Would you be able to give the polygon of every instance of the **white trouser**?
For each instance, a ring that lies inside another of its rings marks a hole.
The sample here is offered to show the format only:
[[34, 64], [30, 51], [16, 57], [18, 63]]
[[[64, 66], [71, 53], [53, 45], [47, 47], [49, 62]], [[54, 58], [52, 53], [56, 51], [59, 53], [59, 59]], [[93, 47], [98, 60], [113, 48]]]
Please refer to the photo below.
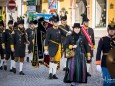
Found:
[[54, 75], [55, 75], [57, 70], [57, 63], [54, 63], [50, 62], [49, 65], [49, 75], [50, 73]]
[[62, 64], [64, 69], [66, 66], [67, 58], [65, 58], [65, 54], [63, 52], [62, 60]]

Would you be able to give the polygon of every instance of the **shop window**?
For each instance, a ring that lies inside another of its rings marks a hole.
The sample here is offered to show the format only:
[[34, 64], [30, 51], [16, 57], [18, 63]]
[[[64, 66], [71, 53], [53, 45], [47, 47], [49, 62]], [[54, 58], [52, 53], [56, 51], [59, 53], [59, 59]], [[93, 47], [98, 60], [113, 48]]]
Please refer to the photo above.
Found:
[[101, 27], [106, 27], [106, 23], [107, 15], [106, 17], [107, 12], [107, 8], [106, 10], [107, 6], [106, 3], [107, 5], [106, 1], [108, 0], [95, 0], [96, 2], [96, 6], [95, 4], [96, 8], [96, 15], [95, 13], [96, 17], [95, 15], [96, 19], [95, 17], [96, 22], [95, 23], [95, 27], [98, 27], [96, 28]]

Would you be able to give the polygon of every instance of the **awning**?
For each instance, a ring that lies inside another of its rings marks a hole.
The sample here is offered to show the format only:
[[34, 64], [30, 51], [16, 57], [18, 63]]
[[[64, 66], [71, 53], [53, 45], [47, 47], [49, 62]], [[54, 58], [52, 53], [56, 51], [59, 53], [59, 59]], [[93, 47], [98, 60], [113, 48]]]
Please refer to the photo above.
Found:
[[7, 6], [7, 4], [8, 0], [0, 0], [0, 6]]

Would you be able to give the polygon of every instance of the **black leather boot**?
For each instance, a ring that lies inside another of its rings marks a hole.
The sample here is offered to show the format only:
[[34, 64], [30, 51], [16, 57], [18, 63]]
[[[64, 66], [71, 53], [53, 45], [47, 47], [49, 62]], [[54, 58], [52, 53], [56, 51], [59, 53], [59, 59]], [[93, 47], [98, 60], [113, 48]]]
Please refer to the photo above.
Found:
[[7, 65], [4, 65], [4, 70], [7, 71]]
[[91, 75], [88, 71], [87, 73], [87, 76], [90, 77], [91, 77]]
[[27, 57], [27, 62], [29, 62], [29, 57]]
[[12, 68], [12, 72], [16, 74], [16, 68]]
[[53, 79], [57, 79], [59, 78], [55, 75], [53, 75]]
[[3, 70], [3, 67], [1, 65], [0, 70]]
[[53, 77], [52, 73], [49, 74], [49, 79], [52, 79]]
[[20, 70], [19, 74], [21, 75], [25, 75], [22, 70], [21, 72]]

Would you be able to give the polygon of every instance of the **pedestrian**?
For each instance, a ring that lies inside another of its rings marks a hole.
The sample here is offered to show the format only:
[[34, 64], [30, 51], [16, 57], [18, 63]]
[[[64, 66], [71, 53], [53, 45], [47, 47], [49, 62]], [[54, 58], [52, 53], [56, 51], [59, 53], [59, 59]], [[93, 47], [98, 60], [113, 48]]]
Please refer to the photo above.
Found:
[[12, 33], [14, 29], [13, 24], [13, 20], [9, 20], [8, 23], [8, 28], [4, 30], [6, 31], [3, 32], [2, 43], [2, 48], [5, 49], [6, 56], [5, 59], [4, 66], [4, 70], [7, 70], [7, 65], [8, 61], [10, 58], [11, 56], [10, 68], [10, 72], [12, 72], [12, 66], [14, 62], [14, 55], [12, 54], [14, 54], [11, 50], [12, 44], [11, 46]]
[[29, 43], [28, 47], [28, 51], [27, 62], [29, 62], [29, 60], [32, 61], [32, 55], [33, 57], [32, 51], [33, 53], [33, 47], [34, 35], [34, 29], [35, 29], [33, 21], [29, 21], [31, 22], [30, 23], [29, 22], [30, 26], [31, 27], [26, 30], [28, 37]]
[[47, 55], [48, 55], [48, 51], [49, 53], [50, 58], [49, 69], [49, 79], [58, 79], [58, 77], [56, 75], [57, 67], [57, 63], [61, 62], [60, 61], [61, 55], [61, 36], [62, 34], [65, 35], [67, 34], [65, 33], [66, 34], [62, 33], [62, 32], [58, 27], [59, 20], [59, 16], [56, 14], [57, 15], [53, 15], [53, 27], [49, 28], [48, 28], [46, 36], [45, 44], [44, 51], [45, 49], [44, 54]]
[[[81, 29], [83, 34], [86, 38], [89, 44], [91, 56], [91, 60], [89, 61], [87, 61], [87, 75], [90, 76], [92, 75], [89, 73], [89, 70], [91, 65], [92, 59], [94, 55], [93, 56], [93, 52], [96, 46], [95, 45], [94, 31], [93, 29], [89, 27], [89, 18], [88, 20], [87, 16], [84, 15], [83, 18], [82, 22], [83, 20], [82, 24], [83, 23], [82, 29]], [[85, 32], [84, 33], [84, 31], [85, 31]]]
[[21, 75], [25, 75], [25, 73], [23, 71], [23, 66], [24, 62], [25, 52], [26, 43], [28, 43], [27, 35], [26, 31], [24, 27], [24, 21], [22, 18], [18, 23], [18, 29], [16, 30], [14, 30], [12, 37], [12, 42], [11, 42], [13, 46], [12, 47], [11, 49], [13, 53], [14, 51], [14, 58], [15, 56], [13, 67], [13, 72], [16, 73], [16, 64], [19, 60], [20, 69], [19, 67], [19, 74]]
[[[111, 79], [111, 77], [108, 70], [107, 66], [106, 61], [108, 54], [111, 49], [115, 48], [115, 25], [108, 25], [107, 32], [108, 32], [108, 36], [103, 36], [105, 37], [100, 38], [98, 45], [97, 51], [96, 58], [97, 71], [102, 72], [103, 79], [104, 81], [103, 86], [114, 86], [110, 84], [112, 83], [111, 82], [107, 82]], [[101, 58], [101, 51], [103, 53]]]
[[[70, 33], [71, 34], [72, 33], [69, 25], [67, 25], [67, 15], [65, 14], [66, 15], [62, 15], [60, 16], [61, 20], [61, 24], [60, 27], [64, 29]], [[62, 58], [63, 56], [63, 68], [64, 66], [63, 71], [67, 70], [66, 69], [66, 64], [67, 58], [65, 58], [65, 50], [64, 46], [65, 40], [67, 36], [62, 36], [62, 45], [63, 53], [64, 51]]]
[[5, 55], [5, 51], [2, 47], [2, 40], [4, 28], [4, 25], [3, 20], [0, 20], [0, 70], [4, 69], [3, 68], [3, 66]]
[[[73, 30], [73, 31], [72, 35], [68, 36], [66, 39], [66, 45], [65, 43], [66, 49], [68, 49], [73, 50], [75, 53], [72, 57], [67, 59], [67, 66], [66, 66], [67, 68], [65, 73], [64, 82], [69, 83], [71, 83], [71, 86], [76, 86], [76, 83], [87, 83], [87, 68], [86, 61], [87, 61], [85, 56], [87, 56], [88, 60], [92, 59], [90, 57], [90, 50], [88, 46], [88, 43], [84, 37], [81, 32], [81, 28], [80, 23], [74, 23]], [[67, 50], [66, 53], [68, 53]]]

